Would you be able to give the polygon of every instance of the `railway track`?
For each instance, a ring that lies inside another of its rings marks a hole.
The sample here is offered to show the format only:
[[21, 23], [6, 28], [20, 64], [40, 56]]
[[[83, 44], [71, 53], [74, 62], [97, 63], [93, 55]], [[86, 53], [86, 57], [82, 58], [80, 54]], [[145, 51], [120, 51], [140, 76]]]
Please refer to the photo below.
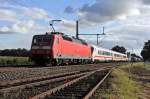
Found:
[[[81, 66], [81, 64], [72, 65], [74, 64], [70, 65], [72, 64], [68, 65], [64, 65], [54, 66], [49, 65], [45, 66], [41, 65], [27, 64], [16, 64], [18, 65], [15, 64], [13, 65], [0, 66], [0, 70], [2, 68], [12, 67], [13, 68], [20, 68], [24, 67], [31, 68], [42, 68], [40, 67], [47, 68], [51, 68], [60, 67], [73, 66]], [[102, 63], [96, 63], [100, 65], [109, 64], [113, 64], [115, 63], [113, 62], [108, 62], [110, 63], [104, 62], [100, 62]], [[118, 63], [119, 64], [126, 63], [128, 62], [117, 62], [114, 64]], [[90, 64], [82, 64], [85, 65], [94, 65], [92, 63]]]
[[[0, 97], [3, 97], [5, 99], [5, 98], [9, 99], [12, 98], [10, 99], [18, 98], [24, 96], [24, 98], [28, 99], [30, 97], [39, 93], [47, 90], [57, 86], [61, 84], [65, 83], [71, 80], [86, 74], [87, 73], [91, 71], [75, 71], [77, 72], [73, 72], [61, 74], [52, 76], [48, 78], [42, 78], [37, 80], [33, 79], [25, 82], [16, 83], [12, 83], [11, 85], [3, 87], [4, 88], [0, 89]], [[17, 96], [16, 97], [16, 93], [18, 93], [19, 91], [19, 95]]]
[[[40, 81], [24, 83], [20, 83], [19, 85], [13, 85], [8, 87], [8, 86], [5, 88], [0, 89], [0, 97], [3, 99], [9, 99], [22, 98], [22, 97], [26, 99], [30, 98], [28, 97], [33, 97], [39, 94], [46, 92], [48, 90], [50, 90], [66, 83], [68, 83], [73, 80], [80, 79], [82, 77], [89, 75], [89, 74], [95, 72], [93, 71], [81, 71], [79, 72], [80, 71], [72, 73], [68, 74], [70, 73], [63, 75], [59, 75], [59, 78], [58, 76], [54, 77], [51, 79], [41, 79]], [[101, 68], [101, 70], [107, 69], [105, 68]]]
[[92, 64], [76, 65], [63, 66], [47, 67], [38, 67], [32, 68], [24, 67], [20, 67], [16, 68], [18, 67], [12, 68], [14, 67], [8, 67], [0, 68], [0, 85], [4, 83], [14, 82], [12, 81], [16, 80], [27, 79], [35, 77], [39, 77], [43, 76], [52, 75], [60, 73], [63, 73], [75, 71], [87, 70], [91, 69], [91, 70], [95, 68], [96, 69], [107, 66], [115, 66], [118, 64], [114, 63], [102, 63], [100, 64]]
[[[67, 86], [74, 85], [75, 83], [76, 82], [81, 81], [82, 83], [82, 79], [81, 78], [85, 79], [91, 76], [97, 72], [99, 72], [100, 75], [98, 76], [102, 77], [101, 74], [106, 74], [102, 72], [105, 70], [107, 70], [115, 66], [117, 64], [110, 64], [108, 63], [106, 67], [106, 65], [102, 65], [98, 66], [98, 64], [94, 65], [90, 64], [82, 67], [81, 65], [69, 67], [65, 66], [59, 67], [50, 67], [53, 70], [62, 68], [62, 70], [65, 70], [67, 71], [62, 73], [61, 72], [59, 73], [56, 72], [55, 74], [51, 75], [41, 76], [37, 77], [33, 77], [25, 79], [18, 79], [10, 81], [4, 83], [0, 83], [0, 97], [2, 97], [2, 99], [21, 99], [22, 97], [25, 99], [29, 99], [29, 97], [35, 99], [34, 96], [36, 97], [36, 96], [40, 95], [40, 97], [42, 96], [41, 94], [44, 94], [44, 99], [45, 98], [45, 94], [44, 93], [50, 90], [52, 90], [52, 94], [53, 93], [56, 92], [54, 90], [55, 88], [57, 92], [58, 91], [58, 87], [60, 88], [61, 85], [64, 85], [67, 89], [66, 84], [69, 83]], [[67, 69], [65, 68], [70, 68], [70, 70], [66, 70]], [[49, 67], [43, 67], [44, 69]], [[51, 96], [50, 94], [50, 96], [49, 99]], [[73, 84], [72, 82], [73, 80]], [[75, 82], [74, 81], [75, 79]]]
[[59, 86], [47, 91], [37, 95], [29, 99], [89, 99], [94, 93], [101, 83], [107, 78], [111, 71], [110, 68], [104, 68], [106, 69], [101, 69], [93, 71], [90, 72], [85, 75], [82, 76], [71, 81]]
[[14, 80], [10, 82], [0, 83], [0, 89], [9, 88], [9, 87], [13, 87], [21, 85], [23, 85], [36, 82], [41, 81], [52, 79], [64, 77], [65, 76], [74, 75], [78, 73], [80, 73], [80, 71], [73, 71], [75, 72], [70, 72], [57, 74], [45, 76], [37, 77], [30, 78], [18, 80]]

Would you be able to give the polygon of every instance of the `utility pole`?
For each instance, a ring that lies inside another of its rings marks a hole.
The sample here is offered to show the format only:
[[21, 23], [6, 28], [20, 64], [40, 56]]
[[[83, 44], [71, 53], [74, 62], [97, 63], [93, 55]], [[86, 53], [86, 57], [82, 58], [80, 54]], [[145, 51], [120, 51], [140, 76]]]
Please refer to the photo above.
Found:
[[104, 29], [105, 29], [103, 26], [103, 30], [102, 34], [97, 34], [99, 33], [93, 34], [92, 33], [90, 34], [79, 34], [78, 25], [79, 27], [78, 23], [80, 22], [76, 21], [76, 37], [78, 40], [79, 36], [80, 35], [96, 35], [97, 37], [97, 46], [99, 42], [98, 38], [99, 40], [99, 35], [107, 35], [104, 33]]
[[76, 37], [78, 40], [79, 36], [78, 38], [79, 33], [78, 26], [78, 19], [76, 22]]

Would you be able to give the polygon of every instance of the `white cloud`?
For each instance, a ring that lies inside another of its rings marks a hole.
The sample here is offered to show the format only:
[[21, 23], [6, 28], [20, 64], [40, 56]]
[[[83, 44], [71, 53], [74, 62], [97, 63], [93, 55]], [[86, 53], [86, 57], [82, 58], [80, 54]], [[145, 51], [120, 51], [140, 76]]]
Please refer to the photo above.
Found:
[[[18, 6], [10, 5], [6, 3], [7, 4], [2, 5], [1, 3], [0, 12], [0, 21], [4, 21], [3, 22], [0, 27], [0, 33], [29, 33], [34, 32], [38, 30], [40, 31], [44, 31], [45, 28], [43, 27], [47, 27], [45, 26], [49, 24], [44, 24], [44, 23], [38, 21], [40, 20], [47, 21], [47, 23], [48, 23], [49, 17], [47, 11], [46, 11], [43, 9], [35, 7], [31, 8], [33, 7], [28, 7]], [[4, 22], [10, 22], [8, 23], [4, 24], [6, 23]], [[42, 24], [44, 25], [39, 25]]]
[[4, 26], [0, 28], [0, 31], [4, 33], [5, 32], [11, 31], [9, 30], [11, 29], [6, 26]]
[[[115, 28], [110, 29], [108, 34], [106, 32], [106, 36], [108, 35], [108, 37], [106, 37], [102, 43], [102, 46], [109, 48], [110, 48], [116, 45], [120, 45], [125, 46], [128, 50], [135, 49], [137, 49], [133, 52], [136, 52], [139, 56], [139, 54], [143, 47], [145, 41], [149, 40], [150, 38], [150, 33], [149, 35], [150, 31], [150, 23], [146, 21], [149, 20], [150, 20], [150, 17], [138, 16], [136, 17], [129, 17], [124, 20], [120, 20], [119, 23], [119, 25], [114, 27]], [[109, 33], [111, 33], [110, 37], [109, 34]]]
[[96, 0], [96, 2], [94, 4], [90, 5], [87, 4], [82, 7], [81, 8], [77, 10], [77, 15], [79, 16], [80, 20], [84, 22], [99, 23], [106, 22], [117, 19], [127, 19], [125, 18], [129, 16], [140, 15], [140, 12], [138, 8], [140, 3], [138, 0], [106, 0], [108, 1], [102, 0]]
[[2, 34], [7, 33], [29, 33], [34, 34], [35, 31], [36, 33], [39, 29], [39, 32], [44, 31], [42, 32], [47, 32], [44, 30], [48, 30], [46, 29], [47, 27], [42, 26], [36, 23], [35, 21], [31, 20], [25, 20], [23, 21], [19, 21], [15, 23], [10, 26], [4, 26], [0, 28], [0, 33], [4, 33]]
[[31, 8], [24, 8], [24, 15], [25, 15], [34, 19], [41, 19], [49, 21], [50, 18], [49, 17], [48, 13], [43, 9], [35, 7]]
[[[6, 22], [7, 21], [13, 20], [14, 21], [10, 24], [4, 24], [4, 26], [1, 26], [0, 29], [0, 33], [10, 33], [14, 32], [21, 33], [27, 33], [33, 31], [33, 32], [37, 30], [40, 31], [46, 32], [46, 31], [50, 30], [49, 23], [50, 19], [56, 19], [52, 16], [53, 15], [49, 16], [47, 11], [41, 8], [33, 7], [27, 7], [19, 5], [12, 5], [8, 3], [4, 3], [6, 4], [1, 5], [0, 10], [3, 10], [1, 11], [6, 12], [0, 15], [0, 19], [2, 19], [1, 16], [3, 16], [3, 21], [5, 17]], [[56, 28], [61, 31], [64, 32], [70, 32], [75, 31], [75, 22], [71, 20], [69, 20], [62, 18], [63, 21], [57, 24]]]
[[4, 9], [0, 9], [0, 20], [9, 21], [13, 22], [16, 21], [17, 21], [17, 18], [16, 20], [17, 16], [16, 12], [10, 10]]
[[63, 21], [62, 23], [61, 21], [60, 27], [65, 29], [62, 29], [67, 31], [65, 32], [69, 31], [67, 32], [73, 32], [74, 33], [76, 26], [76, 22], [71, 20], [62, 19]]
[[35, 29], [36, 27], [36, 25], [34, 21], [33, 20], [30, 20], [26, 21], [21, 21], [14, 24], [13, 24], [11, 28], [12, 28], [12, 31], [16, 32], [20, 33], [18, 32], [24, 33], [25, 31], [25, 33]]

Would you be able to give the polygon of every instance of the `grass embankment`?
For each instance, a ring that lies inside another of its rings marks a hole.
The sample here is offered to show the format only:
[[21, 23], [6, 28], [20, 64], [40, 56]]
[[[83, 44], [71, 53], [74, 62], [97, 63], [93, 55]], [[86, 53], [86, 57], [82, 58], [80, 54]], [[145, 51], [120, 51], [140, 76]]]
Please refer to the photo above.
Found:
[[[105, 82], [97, 91], [95, 95], [95, 98], [98, 99], [131, 99], [150, 99], [150, 96], [148, 96], [150, 91], [150, 85], [149, 81], [150, 71], [149, 72], [150, 65], [145, 65], [145, 67], [143, 63], [136, 63], [131, 66], [130, 64], [122, 66], [113, 70], [111, 76], [107, 81], [107, 85]], [[143, 74], [143, 73], [147, 73], [148, 74]], [[143, 78], [144, 75], [144, 80]], [[146, 78], [147, 77], [149, 78]]]
[[18, 57], [4, 56], [0, 56], [0, 66], [14, 65], [24, 64], [28, 64], [29, 62], [29, 58], [27, 57]]

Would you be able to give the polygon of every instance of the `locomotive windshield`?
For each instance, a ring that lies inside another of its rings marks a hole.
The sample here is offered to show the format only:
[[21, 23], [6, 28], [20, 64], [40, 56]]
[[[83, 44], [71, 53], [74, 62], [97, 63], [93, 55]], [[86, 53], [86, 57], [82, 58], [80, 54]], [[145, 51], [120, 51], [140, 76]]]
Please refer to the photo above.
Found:
[[52, 35], [37, 35], [33, 37], [32, 45], [41, 46], [46, 46], [51, 45], [52, 41]]

